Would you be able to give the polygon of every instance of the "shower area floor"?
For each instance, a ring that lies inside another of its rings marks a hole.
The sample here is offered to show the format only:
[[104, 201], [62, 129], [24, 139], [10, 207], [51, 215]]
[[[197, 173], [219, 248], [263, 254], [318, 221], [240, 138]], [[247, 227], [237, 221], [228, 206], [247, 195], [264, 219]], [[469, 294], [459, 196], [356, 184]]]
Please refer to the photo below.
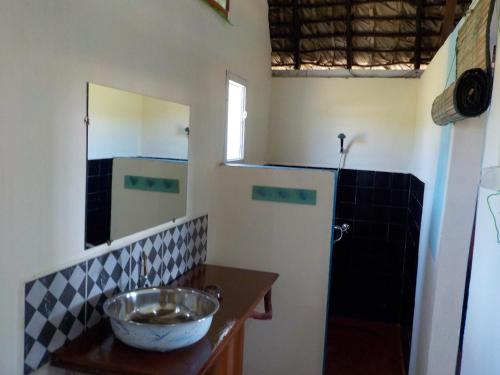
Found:
[[399, 325], [353, 319], [334, 316], [329, 319], [327, 351], [326, 375], [405, 375], [404, 363], [400, 337], [401, 333]]

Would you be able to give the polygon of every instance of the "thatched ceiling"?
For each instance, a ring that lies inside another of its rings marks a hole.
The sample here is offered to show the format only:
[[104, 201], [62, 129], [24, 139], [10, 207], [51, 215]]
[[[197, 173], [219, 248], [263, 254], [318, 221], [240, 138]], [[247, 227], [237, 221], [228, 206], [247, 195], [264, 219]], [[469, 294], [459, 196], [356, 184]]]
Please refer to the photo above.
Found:
[[291, 69], [312, 70], [329, 69], [382, 69], [417, 70], [425, 68], [453, 28], [469, 7], [471, 0], [400, 0], [396, 1], [380, 0], [269, 0], [269, 16], [272, 50], [272, 64], [274, 70]]

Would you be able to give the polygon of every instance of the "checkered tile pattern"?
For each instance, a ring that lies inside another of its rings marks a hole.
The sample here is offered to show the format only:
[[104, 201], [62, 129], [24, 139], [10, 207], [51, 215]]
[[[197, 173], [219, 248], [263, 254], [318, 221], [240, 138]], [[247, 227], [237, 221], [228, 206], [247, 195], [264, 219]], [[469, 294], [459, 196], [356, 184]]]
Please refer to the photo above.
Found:
[[37, 369], [48, 362], [50, 352], [55, 351], [67, 342], [73, 340], [81, 334], [85, 327], [85, 302], [86, 288], [85, 277], [86, 273], [85, 262], [30, 282], [25, 285], [25, 320], [24, 343], [24, 373], [27, 374]]
[[189, 222], [188, 229], [188, 249], [187, 264], [189, 269], [205, 262], [207, 257], [207, 242], [208, 220], [208, 216], [204, 216]]
[[137, 242], [131, 245], [131, 256], [130, 263], [131, 261], [130, 276], [130, 290], [134, 290], [140, 287], [139, 282], [140, 282], [141, 268], [141, 256], [142, 248], [139, 242]]
[[130, 252], [129, 247], [117, 250], [99, 257], [94, 258], [87, 261], [87, 295], [86, 320], [88, 328], [92, 327], [98, 323], [103, 317], [103, 313], [102, 306], [107, 299], [115, 294], [129, 290], [130, 284]]
[[174, 280], [181, 275], [186, 272], [187, 268], [186, 261], [187, 252], [188, 230], [187, 224], [183, 224], [164, 232], [163, 239], [164, 243], [162, 284], [165, 285]]
[[146, 256], [147, 276], [145, 286], [156, 286], [169, 283], [197, 265], [206, 261], [207, 247], [208, 216], [203, 216], [159, 234], [149, 237], [126, 247], [89, 260], [85, 262], [27, 283], [25, 289], [24, 373], [28, 374], [39, 368], [48, 362], [50, 353], [79, 336], [84, 330], [97, 324], [103, 317], [102, 305], [106, 299], [117, 293], [138, 288], [141, 270], [141, 255], [143, 251]]
[[[146, 256], [146, 269], [147, 273], [145, 283], [145, 285], [141, 285], [141, 287], [161, 286], [162, 266], [163, 242], [161, 233], [140, 241], [132, 245], [133, 247], [133, 258], [138, 259], [138, 267], [137, 280], [140, 279], [142, 266], [142, 252], [144, 252]], [[136, 274], [134, 272], [133, 277], [135, 281]]]

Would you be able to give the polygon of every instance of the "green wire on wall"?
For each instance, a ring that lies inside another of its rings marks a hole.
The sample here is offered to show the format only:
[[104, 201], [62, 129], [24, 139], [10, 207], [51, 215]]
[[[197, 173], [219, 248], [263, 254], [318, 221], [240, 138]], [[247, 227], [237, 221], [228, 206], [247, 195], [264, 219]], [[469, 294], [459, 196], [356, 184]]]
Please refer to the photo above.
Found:
[[499, 243], [500, 245], [500, 231], [499, 224], [500, 224], [497, 220], [497, 216], [498, 214], [500, 218], [500, 212], [498, 212], [496, 216], [494, 209], [492, 205], [492, 198], [496, 197], [500, 199], [500, 193], [493, 193], [495, 194], [490, 194], [487, 198], [488, 207], [491, 214], [493, 218], [494, 223], [497, 234], [497, 243]]

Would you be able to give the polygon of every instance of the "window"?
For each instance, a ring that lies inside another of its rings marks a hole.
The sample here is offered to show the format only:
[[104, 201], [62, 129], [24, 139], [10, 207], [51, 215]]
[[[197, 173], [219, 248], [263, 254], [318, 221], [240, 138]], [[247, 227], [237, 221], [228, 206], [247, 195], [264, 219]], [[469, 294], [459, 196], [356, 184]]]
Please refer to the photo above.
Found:
[[229, 73], [227, 75], [227, 121], [226, 138], [225, 161], [240, 161], [244, 159], [244, 150], [245, 124], [247, 115], [246, 108], [246, 81]]

